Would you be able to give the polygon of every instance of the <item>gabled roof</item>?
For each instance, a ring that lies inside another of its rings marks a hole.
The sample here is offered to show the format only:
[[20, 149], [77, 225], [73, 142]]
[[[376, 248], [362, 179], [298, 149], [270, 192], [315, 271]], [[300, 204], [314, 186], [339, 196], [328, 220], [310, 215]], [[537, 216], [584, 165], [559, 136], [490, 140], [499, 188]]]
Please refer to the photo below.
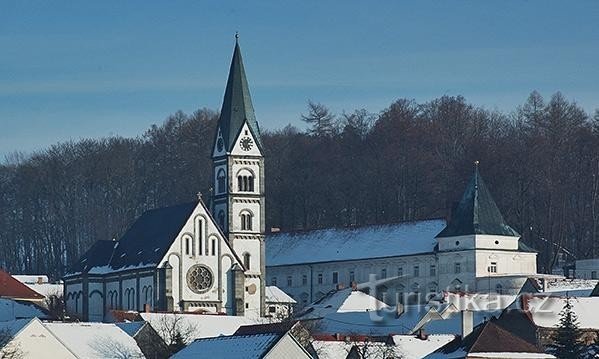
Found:
[[513, 236], [519, 237], [518, 233], [506, 223], [502, 215], [485, 184], [476, 166], [475, 172], [468, 185], [457, 207], [453, 212], [450, 220], [447, 226], [442, 232], [437, 235], [438, 238], [478, 234]]
[[101, 274], [120, 269], [157, 266], [162, 259], [198, 204], [198, 201], [179, 205], [150, 210], [142, 214], [127, 231], [119, 241], [98, 241], [69, 269], [69, 274], [85, 273], [94, 274]]
[[263, 324], [245, 325], [240, 327], [233, 335], [245, 335], [268, 334], [284, 334], [290, 331], [294, 326], [298, 325], [298, 321], [283, 321], [285, 322], [269, 323]]
[[430, 357], [453, 357], [452, 353], [466, 354], [477, 353], [543, 353], [536, 346], [518, 337], [494, 323], [493, 321], [489, 321], [478, 326], [468, 335], [464, 338], [457, 338], [434, 352]]
[[36, 292], [28, 287], [24, 284], [19, 281], [6, 272], [0, 269], [0, 297], [5, 298], [19, 299], [30, 300], [42, 300], [44, 296]]
[[265, 301], [266, 303], [289, 304], [293, 304], [298, 303], [293, 298], [276, 286], [265, 286]]
[[256, 120], [242, 58], [241, 52], [238, 41], [236, 41], [221, 111], [217, 126], [220, 130], [223, 138], [225, 151], [230, 152], [233, 148], [236, 140], [246, 120], [260, 150], [262, 150], [259, 127]]
[[383, 225], [376, 225], [353, 228], [340, 228], [324, 229], [301, 232], [277, 233], [266, 235], [266, 266], [273, 266], [366, 259], [429, 253], [433, 253], [436, 245], [435, 237], [445, 226], [445, 220], [439, 219], [426, 220]]
[[185, 348], [173, 356], [173, 358], [196, 358], [200, 357], [211, 358], [241, 358], [254, 359], [263, 358], [275, 345], [282, 337], [280, 333], [271, 333], [267, 334], [246, 335], [224, 336], [211, 338], [199, 339], [190, 344]]
[[143, 354], [134, 339], [114, 324], [84, 322], [80, 323], [66, 323], [52, 322], [43, 324], [64, 346], [79, 358], [142, 358]]

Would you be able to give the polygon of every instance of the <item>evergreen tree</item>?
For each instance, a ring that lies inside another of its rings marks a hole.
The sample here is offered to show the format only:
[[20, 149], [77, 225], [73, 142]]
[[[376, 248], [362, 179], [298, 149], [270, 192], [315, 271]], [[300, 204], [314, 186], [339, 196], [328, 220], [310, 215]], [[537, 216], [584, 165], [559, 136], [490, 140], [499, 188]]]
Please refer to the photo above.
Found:
[[585, 351], [584, 347], [580, 341], [581, 332], [576, 314], [572, 310], [572, 305], [569, 297], [566, 297], [566, 302], [563, 309], [560, 313], [560, 319], [558, 328], [553, 338], [554, 343], [549, 346], [549, 352], [558, 358], [563, 359], [577, 359], [583, 357]]

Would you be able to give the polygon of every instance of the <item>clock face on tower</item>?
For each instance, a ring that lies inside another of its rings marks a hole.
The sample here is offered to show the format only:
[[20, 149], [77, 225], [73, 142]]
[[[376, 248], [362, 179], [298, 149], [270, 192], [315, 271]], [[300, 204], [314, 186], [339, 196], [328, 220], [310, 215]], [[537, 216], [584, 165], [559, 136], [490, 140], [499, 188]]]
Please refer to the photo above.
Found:
[[248, 151], [252, 149], [253, 145], [253, 140], [249, 137], [245, 136], [247, 137], [242, 138], [240, 142], [241, 148], [244, 151]]

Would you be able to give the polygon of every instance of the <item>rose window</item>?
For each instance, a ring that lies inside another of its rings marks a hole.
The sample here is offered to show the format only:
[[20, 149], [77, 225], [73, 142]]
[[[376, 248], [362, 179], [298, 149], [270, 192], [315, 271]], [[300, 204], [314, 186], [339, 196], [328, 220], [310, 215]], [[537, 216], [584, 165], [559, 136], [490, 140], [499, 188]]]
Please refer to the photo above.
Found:
[[213, 276], [211, 271], [207, 267], [200, 265], [195, 265], [191, 267], [187, 273], [187, 281], [189, 288], [193, 291], [197, 293], [203, 293], [207, 291], [212, 287], [213, 283]]

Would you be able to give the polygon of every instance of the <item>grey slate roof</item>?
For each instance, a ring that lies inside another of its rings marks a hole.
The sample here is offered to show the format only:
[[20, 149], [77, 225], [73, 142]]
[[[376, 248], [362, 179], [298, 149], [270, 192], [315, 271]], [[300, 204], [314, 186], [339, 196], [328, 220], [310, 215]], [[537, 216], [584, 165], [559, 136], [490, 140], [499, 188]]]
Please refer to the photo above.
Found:
[[477, 234], [483, 234], [509, 236], [514, 236], [519, 237], [518, 233], [506, 223], [503, 217], [485, 184], [476, 167], [475, 173], [469, 183], [456, 209], [452, 214], [451, 218], [447, 226], [437, 237], [448, 237]]
[[238, 42], [236, 42], [223, 101], [223, 103], [217, 127], [220, 128], [223, 137], [225, 150], [231, 151], [240, 132], [246, 120], [260, 150], [262, 150], [262, 146], [258, 124], [256, 120], [244, 67], [240, 48]]
[[69, 274], [83, 273], [102, 274], [102, 271], [123, 269], [129, 267], [142, 267], [157, 266], [184, 225], [199, 202], [192, 202], [180, 205], [150, 210], [142, 214], [127, 231], [119, 241], [98, 241], [69, 269]]
[[383, 225], [376, 225], [353, 228], [335, 228], [296, 232], [267, 234], [265, 243], [266, 251], [266, 266], [292, 265], [296, 264], [368, 259], [429, 253], [433, 253], [437, 244], [435, 237], [446, 225], [445, 220], [441, 219], [426, 220]]

